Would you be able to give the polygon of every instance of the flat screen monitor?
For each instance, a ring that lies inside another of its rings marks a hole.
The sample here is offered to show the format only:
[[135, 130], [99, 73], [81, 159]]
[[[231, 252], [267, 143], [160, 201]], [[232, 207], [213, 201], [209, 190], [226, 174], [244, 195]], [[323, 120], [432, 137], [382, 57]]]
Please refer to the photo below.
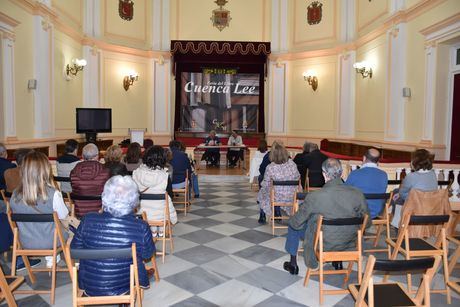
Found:
[[94, 108], [76, 108], [76, 133], [95, 133], [112, 132], [112, 119], [111, 115], [112, 113], [112, 109]]

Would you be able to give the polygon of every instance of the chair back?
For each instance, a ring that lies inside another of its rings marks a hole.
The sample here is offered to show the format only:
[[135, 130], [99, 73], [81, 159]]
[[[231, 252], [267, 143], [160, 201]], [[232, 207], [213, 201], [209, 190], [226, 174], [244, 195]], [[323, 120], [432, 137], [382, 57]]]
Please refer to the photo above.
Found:
[[164, 215], [164, 216], [163, 220], [149, 220], [145, 211], [142, 212], [142, 219], [148, 223], [151, 226], [167, 227], [170, 223], [169, 199], [169, 196], [166, 191], [166, 193], [157, 194], [141, 193], [139, 198], [141, 199], [139, 200], [165, 200]]
[[6, 211], [7, 213], [10, 212], [10, 205], [9, 201], [12, 196], [12, 193], [2, 189], [1, 191], [0, 189], [0, 193], [4, 202], [6, 206]]
[[[134, 248], [133, 252], [132, 246], [127, 248], [121, 248], [113, 249], [115, 248], [105, 249], [70, 249], [70, 253], [71, 259], [76, 260], [90, 260], [113, 259], [120, 259], [130, 258], [134, 257], [136, 253]], [[135, 244], [134, 245], [135, 248]]]
[[426, 258], [421, 258], [406, 260], [380, 260], [376, 259], [373, 270], [375, 271], [392, 272], [413, 272], [417, 271], [426, 270], [433, 267], [436, 258], [428, 257]]
[[273, 180], [271, 183], [270, 194], [270, 198], [271, 202], [275, 202], [276, 187], [285, 187], [292, 188], [292, 198], [291, 200], [287, 199], [283, 199], [280, 203], [283, 203], [290, 204], [295, 202], [296, 192], [296, 188], [300, 186], [300, 179], [298, 180]]
[[[444, 189], [426, 192], [414, 189], [412, 189], [401, 211], [401, 216], [412, 215], [425, 215], [429, 216], [440, 215], [450, 215], [451, 212], [448, 194], [448, 190]], [[419, 224], [412, 224], [408, 229], [408, 236], [414, 238], [420, 238], [436, 236], [438, 235], [442, 227], [441, 223], [427, 223], [423, 224], [419, 222]]]

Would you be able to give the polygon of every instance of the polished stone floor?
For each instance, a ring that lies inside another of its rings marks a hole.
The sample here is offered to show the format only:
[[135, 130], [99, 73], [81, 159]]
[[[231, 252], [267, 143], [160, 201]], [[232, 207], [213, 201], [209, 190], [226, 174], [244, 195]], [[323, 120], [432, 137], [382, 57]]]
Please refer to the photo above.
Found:
[[[319, 306], [318, 279], [314, 277], [307, 287], [303, 287], [303, 277], [305, 273], [305, 267], [301, 258], [299, 276], [290, 275], [282, 269], [282, 263], [289, 259], [284, 250], [285, 230], [279, 230], [277, 236], [272, 236], [269, 225], [260, 226], [257, 222], [258, 209], [256, 203], [256, 193], [252, 191], [244, 177], [230, 179], [225, 177], [203, 178], [200, 188], [201, 198], [194, 200], [191, 212], [185, 216], [181, 212], [178, 223], [174, 228], [174, 253], [167, 256], [164, 264], [158, 259], [161, 282], [152, 282], [150, 289], [146, 291], [143, 306], [315, 306]], [[67, 273], [59, 273], [58, 277], [55, 306], [71, 306], [71, 285]], [[48, 306], [49, 295], [33, 295], [28, 297], [18, 296], [19, 306]], [[324, 306], [353, 306], [353, 301], [350, 295], [326, 296]], [[45, 273], [40, 275], [36, 286], [28, 282], [23, 288], [31, 287], [38, 288], [50, 285], [50, 278]], [[341, 288], [342, 277], [328, 276], [325, 281], [329, 289]], [[445, 296], [438, 294], [432, 294], [432, 306], [446, 306]], [[453, 294], [452, 306], [460, 306], [459, 295]], [[438, 288], [442, 281], [442, 275], [437, 273], [434, 283]], [[405, 283], [405, 277], [395, 278]], [[356, 281], [356, 274], [352, 274], [352, 281]], [[3, 262], [1, 266], [6, 267], [8, 263]]]

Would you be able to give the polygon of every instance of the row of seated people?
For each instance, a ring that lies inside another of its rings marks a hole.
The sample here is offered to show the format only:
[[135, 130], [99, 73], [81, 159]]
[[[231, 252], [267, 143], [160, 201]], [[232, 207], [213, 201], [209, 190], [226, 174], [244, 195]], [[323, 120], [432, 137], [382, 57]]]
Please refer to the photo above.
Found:
[[[226, 157], [230, 167], [236, 167], [238, 161], [244, 159], [244, 151], [240, 148], [235, 147], [233, 148], [229, 148], [227, 152], [227, 157]], [[212, 166], [218, 166], [220, 159], [220, 148], [207, 148], [201, 159], [204, 160]], [[217, 135], [215, 130], [210, 130], [208, 137], [205, 138], [204, 142], [205, 146], [219, 146], [223, 144]], [[233, 130], [228, 140], [227, 145], [230, 146], [243, 146], [242, 137], [234, 130]]]
[[[424, 216], [438, 214], [443, 217], [438, 223], [447, 225], [451, 213], [447, 189], [438, 190], [438, 181], [433, 169], [432, 162], [433, 157], [427, 150], [421, 149], [415, 151], [411, 162], [412, 172], [405, 177], [400, 186], [390, 194], [387, 193], [388, 175], [377, 167], [380, 156], [378, 149], [371, 148], [364, 154], [362, 167], [350, 173], [345, 182], [342, 178], [342, 167], [339, 160], [327, 157], [323, 159], [319, 153], [312, 152], [304, 156], [303, 160], [323, 160], [320, 168], [324, 183], [321, 188], [308, 192], [303, 201], [294, 211], [291, 205], [296, 202], [295, 195], [303, 190], [299, 183], [301, 177], [296, 164], [290, 158], [287, 151], [280, 142], [274, 142], [268, 155], [269, 163], [261, 174], [262, 179], [258, 196], [260, 211], [259, 223], [266, 223], [266, 215], [270, 215], [273, 225], [276, 220], [281, 222], [282, 210], [288, 217], [287, 232], [285, 248], [290, 257], [289, 261], [284, 262], [283, 269], [294, 275], [299, 273], [297, 258], [299, 250], [299, 243], [303, 241], [303, 254], [308, 276], [321, 269], [318, 251], [318, 217], [325, 220], [362, 219], [363, 226], [356, 224], [322, 225], [321, 249], [325, 251], [347, 251], [356, 249], [361, 236], [357, 236], [357, 229], [363, 232], [377, 220], [388, 214], [387, 240], [389, 257], [393, 260], [403, 250], [408, 250], [409, 246], [404, 246], [403, 237], [411, 220], [403, 220], [402, 217], [411, 213]], [[425, 256], [439, 254], [443, 259], [445, 288], [442, 292], [447, 294], [447, 301], [451, 302], [448, 285], [449, 275], [447, 264], [447, 251], [446, 238], [441, 240], [440, 228], [437, 229], [439, 247], [421, 242], [426, 249]], [[411, 233], [417, 239], [433, 235], [432, 226], [425, 226]], [[390, 223], [401, 232], [397, 242], [390, 239], [389, 228]], [[383, 197], [366, 199], [365, 195], [387, 195], [390, 209], [385, 207], [386, 199]], [[344, 272], [342, 262], [335, 260], [332, 264], [339, 273]], [[426, 204], [422, 199], [429, 199], [430, 205]], [[406, 260], [411, 257], [406, 251]], [[428, 225], [434, 221], [427, 221]], [[392, 247], [395, 251], [390, 253]], [[307, 276], [304, 284], [308, 282]], [[278, 212], [272, 212], [278, 208]], [[419, 254], [424, 251], [418, 250]], [[312, 157], [312, 153], [317, 157]]]
[[[70, 164], [74, 164], [70, 174], [70, 187], [76, 195], [101, 195], [101, 200], [88, 200], [74, 201], [76, 218], [69, 215], [69, 209], [65, 204], [60, 190], [53, 178], [50, 163], [44, 154], [32, 150], [20, 151], [18, 167], [8, 169], [18, 171], [19, 179], [9, 202], [12, 213], [20, 213], [35, 214], [56, 212], [58, 217], [69, 231], [64, 237], [75, 235], [71, 245], [76, 248], [83, 246], [116, 247], [125, 247], [129, 242], [137, 244], [138, 256], [143, 259], [149, 259], [156, 250], [152, 240], [152, 232], [150, 228], [133, 217], [133, 213], [140, 203], [139, 213], [145, 212], [147, 220], [164, 220], [164, 207], [168, 202], [169, 219], [172, 224], [177, 223], [177, 215], [171, 198], [160, 200], [143, 200], [139, 202], [139, 193], [154, 194], [165, 194], [168, 184], [175, 188], [183, 187], [184, 178], [173, 184], [167, 170], [167, 151], [160, 146], [153, 146], [146, 151], [139, 166], [133, 170], [132, 177], [119, 175], [110, 171], [114, 169], [122, 169], [109, 157], [120, 156], [121, 148], [111, 147], [106, 154], [108, 167], [98, 162], [98, 148], [93, 144], [88, 144], [83, 149], [84, 162], [72, 157]], [[36, 249], [48, 248], [53, 245], [53, 228], [50, 224], [34, 225], [19, 223], [21, 245], [25, 248]], [[186, 168], [182, 175], [186, 174], [190, 168], [188, 157], [182, 150], [180, 142], [172, 141], [170, 144], [173, 157], [170, 161], [176, 165], [176, 169]], [[9, 250], [12, 243], [11, 231], [4, 213], [1, 214], [1, 251]], [[104, 280], [101, 280], [100, 289], [89, 290], [88, 295], [98, 294], [112, 294], [126, 289], [126, 285], [119, 289], [103, 289]], [[144, 286], [148, 284], [144, 266], [139, 264], [139, 275]], [[21, 257], [17, 257], [16, 270], [24, 269], [25, 265]], [[46, 257], [47, 267], [51, 267], [53, 262], [60, 260]], [[76, 153], [76, 148], [69, 146], [67, 156]], [[40, 264], [40, 259], [32, 259], [30, 263], [33, 267]], [[9, 163], [2, 150], [2, 160]], [[116, 276], [118, 272], [112, 272], [108, 278]], [[152, 231], [162, 232], [161, 226]], [[174, 163], [174, 155], [179, 163]], [[102, 265], [100, 273], [105, 273]], [[81, 274], [82, 279], [89, 275]], [[91, 269], [97, 271], [97, 265]], [[112, 235], [117, 232], [117, 239]], [[68, 163], [58, 163], [64, 166]], [[116, 226], [120, 229], [111, 229]]]

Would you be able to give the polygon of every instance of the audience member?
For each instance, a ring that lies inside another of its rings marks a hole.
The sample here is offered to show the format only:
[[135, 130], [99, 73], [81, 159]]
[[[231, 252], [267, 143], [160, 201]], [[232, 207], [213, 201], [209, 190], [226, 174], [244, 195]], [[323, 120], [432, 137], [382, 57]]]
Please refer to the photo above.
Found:
[[[278, 181], [299, 180], [300, 176], [295, 163], [290, 159], [287, 151], [283, 145], [277, 143], [273, 145], [269, 155], [271, 163], [267, 166], [263, 180], [258, 195], [258, 201], [260, 208], [260, 212], [259, 223], [264, 224], [266, 221], [266, 215], [271, 215], [270, 192], [272, 181]], [[293, 196], [297, 189], [295, 186], [275, 186], [275, 201], [280, 202], [290, 202], [293, 200]], [[281, 212], [280, 207], [275, 207], [274, 216], [279, 217], [281, 216]]]
[[173, 168], [172, 189], [181, 189], [185, 187], [185, 181], [186, 177], [185, 174], [187, 170], [190, 180], [192, 172], [190, 161], [186, 153], [181, 151], [181, 143], [176, 140], [171, 140], [169, 143], [169, 147], [172, 154], [172, 158], [170, 162]]
[[11, 192], [13, 192], [19, 185], [21, 181], [21, 176], [20, 171], [24, 158], [32, 149], [23, 148], [15, 151], [15, 153], [14, 153], [17, 166], [18, 167], [7, 169], [4, 173], [4, 177], [6, 185], [6, 191]]
[[129, 144], [126, 155], [123, 160], [126, 166], [127, 171], [130, 172], [134, 171], [136, 169], [142, 164], [142, 160], [141, 155], [142, 155], [141, 146], [136, 142]]
[[184, 143], [182, 142], [180, 142], [180, 150], [187, 155], [188, 158], [190, 162], [191, 170], [191, 183], [193, 190], [195, 199], [200, 197], [199, 185], [198, 180], [198, 174], [196, 173], [195, 166], [195, 161], [193, 160], [189, 157], [188, 156], [186, 152], [186, 147]]
[[401, 218], [401, 206], [403, 205], [407, 198], [411, 189], [415, 189], [423, 191], [434, 191], [438, 189], [437, 177], [432, 167], [433, 157], [426, 149], [419, 149], [412, 153], [411, 166], [412, 172], [407, 174], [403, 180], [400, 189], [396, 189], [393, 197], [394, 203], [394, 216], [391, 224], [395, 227], [399, 227], [399, 223]]
[[106, 151], [104, 158], [105, 164], [104, 162], [104, 167], [109, 170], [111, 176], [121, 175], [122, 176], [128, 175], [128, 171], [125, 164], [121, 162], [123, 157], [123, 153], [121, 148], [117, 145], [111, 145]]
[[[258, 175], [259, 189], [264, 178], [265, 173], [267, 166], [271, 163], [270, 158], [270, 151], [268, 151], [264, 156], [261, 163], [259, 167], [259, 177]], [[277, 144], [283, 145], [283, 143], [281, 141], [275, 140], [272, 144], [271, 148], [275, 148], [273, 147]]]
[[[69, 212], [63, 200], [61, 192], [56, 187], [52, 178], [51, 166], [45, 154], [35, 151], [31, 151], [25, 157], [21, 169], [21, 181], [19, 185], [15, 190], [10, 200], [11, 209], [13, 213], [28, 214], [49, 214], [56, 212], [60, 220], [67, 218]], [[53, 249], [53, 234], [55, 227], [54, 222], [44, 223], [36, 223], [18, 222], [19, 235], [19, 239], [23, 248], [30, 249]], [[47, 267], [51, 267], [52, 263], [52, 256], [46, 256]], [[21, 257], [18, 260], [17, 268], [21, 270], [24, 266]], [[36, 260], [33, 264], [37, 265]]]
[[[218, 148], [207, 148], [204, 153], [202, 159], [202, 160], [206, 160], [207, 162], [211, 163], [211, 166], [218, 166], [218, 165], [220, 161], [220, 149]], [[217, 146], [221, 145], [221, 142], [217, 135], [215, 130], [211, 130], [208, 137], [205, 140], [205, 145], [208, 146]]]
[[[99, 150], [95, 144], [90, 143], [84, 146], [82, 154], [84, 161], [77, 164], [70, 174], [72, 193], [79, 195], [96, 196], [101, 194], [105, 183], [110, 177], [110, 171], [103, 166], [99, 161]], [[101, 200], [74, 200], [75, 208], [75, 213], [76, 217], [81, 217], [87, 213], [92, 212], [98, 212], [101, 208]]]
[[[77, 155], [78, 146], [78, 142], [74, 139], [70, 139], [65, 142], [65, 153], [60, 157], [56, 160], [57, 175], [63, 177], [69, 177], [72, 170], [73, 170], [77, 163], [81, 162]], [[66, 192], [72, 192], [71, 184], [68, 182], [60, 182], [61, 191]]]
[[310, 152], [310, 144], [312, 143], [306, 142], [303, 145], [303, 151], [300, 153], [296, 154], [296, 155], [293, 160], [296, 164], [300, 175], [302, 187], [306, 187], [306, 167], [303, 162], [306, 157]]
[[143, 144], [144, 152], [147, 151], [150, 147], [154, 146], [154, 143], [152, 139], [144, 139]]
[[[170, 190], [168, 198], [171, 224], [177, 223], [177, 216], [171, 197], [172, 194], [171, 183], [166, 167], [166, 154], [164, 149], [160, 146], [154, 145], [144, 153], [143, 164], [133, 171], [132, 177], [137, 184], [138, 188], [141, 193], [158, 194], [162, 194]], [[149, 220], [162, 220], [164, 217], [165, 200], [141, 200], [140, 212], [145, 211]]]
[[[139, 195], [137, 186], [130, 176], [118, 176], [111, 177], [105, 184], [102, 196], [102, 213], [90, 213], [84, 216], [71, 243], [71, 249], [91, 249], [124, 248], [131, 247], [132, 243], [136, 244], [139, 283], [142, 288], [149, 288], [149, 280], [143, 259], [150, 259], [156, 250], [148, 224], [134, 216], [134, 212], [139, 202]], [[78, 279], [79, 287], [89, 296], [121, 295], [130, 291], [130, 266], [133, 262], [129, 259], [105, 259], [101, 260], [80, 260]]]
[[[227, 159], [229, 162], [229, 166], [231, 167], [235, 167], [238, 161], [243, 158], [242, 152], [243, 152], [241, 148], [229, 148], [227, 154]], [[242, 138], [240, 135], [239, 136], [235, 130], [232, 130], [231, 136], [229, 137], [227, 146], [242, 146], [243, 144]]]
[[303, 162], [304, 167], [308, 172], [309, 187], [322, 187], [325, 183], [321, 168], [322, 164], [328, 157], [321, 152], [318, 148], [318, 144], [310, 143], [310, 152], [304, 157]]
[[[340, 161], [335, 159], [330, 158], [323, 162], [322, 167], [323, 175], [326, 183], [322, 189], [314, 192], [308, 193], [304, 201], [299, 207], [298, 212], [293, 216], [289, 220], [288, 232], [286, 240], [285, 249], [290, 255], [290, 261], [284, 262], [283, 269], [293, 274], [298, 274], [297, 255], [299, 240], [303, 240], [304, 252], [304, 258], [306, 266], [312, 269], [318, 269], [318, 264], [314, 248], [314, 239], [316, 231], [318, 215], [322, 215], [326, 219], [348, 218], [363, 217], [369, 213], [366, 201], [361, 191], [354, 187], [343, 184], [341, 177], [342, 173], [342, 167]], [[357, 226], [322, 226], [323, 234], [324, 250], [335, 251], [341, 251], [356, 248], [356, 238]]]
[[6, 189], [6, 185], [4, 177], [4, 172], [8, 169], [17, 167], [16, 166], [16, 165], [8, 160], [7, 158], [8, 154], [7, 155], [7, 150], [4, 144], [0, 143], [0, 190], [2, 189]]
[[267, 153], [267, 143], [265, 139], [264, 139], [259, 140], [259, 141], [257, 150], [252, 157], [250, 164], [250, 172], [249, 170], [250, 178], [250, 183], [252, 183], [254, 178], [259, 176], [260, 174], [259, 169], [264, 157]]
[[[374, 148], [369, 148], [363, 156], [363, 163], [360, 168], [350, 173], [346, 181], [346, 184], [356, 187], [364, 194], [376, 194], [385, 193], [387, 188], [388, 178], [387, 173], [378, 168], [378, 163], [380, 156], [380, 152]], [[373, 200], [367, 200], [367, 202], [370, 213], [372, 219], [377, 217], [381, 213], [384, 204], [384, 200], [375, 199]]]
[[172, 182], [173, 175], [174, 169], [171, 163], [170, 162], [172, 161], [173, 157], [172, 152], [169, 148], [165, 148], [166, 161], [166, 165], [165, 169], [167, 170], [169, 176], [169, 180]]

